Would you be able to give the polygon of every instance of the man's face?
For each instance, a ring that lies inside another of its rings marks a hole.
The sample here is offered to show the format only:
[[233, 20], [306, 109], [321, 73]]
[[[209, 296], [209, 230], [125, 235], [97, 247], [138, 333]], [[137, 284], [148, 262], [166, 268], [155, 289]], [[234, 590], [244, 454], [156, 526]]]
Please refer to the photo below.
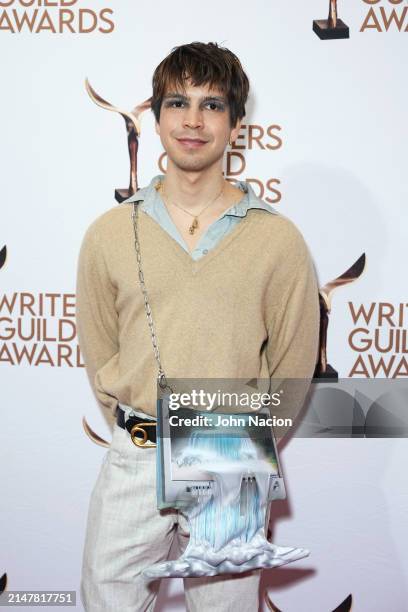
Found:
[[240, 122], [231, 130], [229, 109], [226, 97], [217, 89], [210, 89], [208, 85], [192, 86], [189, 80], [185, 82], [185, 92], [177, 91], [175, 87], [165, 93], [162, 103], [160, 114], [160, 123], [156, 123], [156, 130], [167, 153], [169, 161], [179, 168], [185, 171], [201, 171], [217, 163], [222, 163], [222, 158], [230, 136], [232, 141], [237, 138], [240, 127]]

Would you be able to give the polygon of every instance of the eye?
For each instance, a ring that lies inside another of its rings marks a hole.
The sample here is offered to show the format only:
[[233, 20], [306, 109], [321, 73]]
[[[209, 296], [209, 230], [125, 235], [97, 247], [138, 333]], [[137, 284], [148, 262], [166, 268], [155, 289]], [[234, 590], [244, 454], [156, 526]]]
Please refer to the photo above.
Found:
[[210, 110], [218, 111], [222, 111], [224, 110], [224, 106], [222, 103], [213, 101], [211, 101], [207, 103], [206, 106], [210, 108]]
[[182, 108], [184, 104], [184, 102], [180, 100], [170, 100], [165, 102], [165, 107], [168, 108]]

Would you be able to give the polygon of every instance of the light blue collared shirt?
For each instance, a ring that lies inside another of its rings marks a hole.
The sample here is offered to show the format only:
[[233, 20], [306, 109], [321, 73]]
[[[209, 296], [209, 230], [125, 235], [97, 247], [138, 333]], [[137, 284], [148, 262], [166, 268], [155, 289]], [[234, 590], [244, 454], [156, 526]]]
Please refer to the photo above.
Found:
[[277, 215], [276, 210], [257, 196], [250, 185], [243, 181], [237, 181], [234, 185], [244, 193], [242, 199], [221, 214], [216, 220], [211, 223], [199, 240], [195, 248], [191, 252], [169, 214], [160, 194], [155, 188], [158, 181], [164, 179], [164, 175], [158, 175], [153, 178], [148, 186], [140, 189], [132, 196], [121, 203], [141, 201], [140, 210], [150, 215], [175, 240], [179, 243], [181, 247], [189, 253], [194, 260], [198, 260], [216, 246], [221, 239], [229, 233], [242, 218], [246, 215], [248, 210], [252, 208], [261, 209]]

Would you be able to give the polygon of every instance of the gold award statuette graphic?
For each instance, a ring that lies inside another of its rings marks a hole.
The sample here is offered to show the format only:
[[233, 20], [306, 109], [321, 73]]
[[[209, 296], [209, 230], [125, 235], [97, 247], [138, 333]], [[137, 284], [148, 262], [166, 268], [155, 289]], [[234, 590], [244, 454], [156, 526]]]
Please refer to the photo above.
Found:
[[[138, 140], [141, 133], [139, 116], [146, 110], [151, 109], [151, 98], [149, 98], [137, 106], [130, 112], [122, 110], [114, 106], [102, 98], [93, 88], [90, 84], [87, 78], [85, 84], [86, 89], [91, 99], [99, 106], [108, 110], [121, 114], [125, 121], [127, 133], [128, 148], [130, 161], [130, 176], [129, 187], [125, 189], [115, 189], [115, 199], [120, 203], [136, 193], [138, 189], [137, 170]], [[88, 437], [96, 444], [106, 448], [110, 448], [110, 443], [96, 433], [89, 425], [85, 417], [83, 417], [82, 422], [83, 428]]]
[[349, 28], [337, 15], [337, 0], [330, 0], [329, 7], [329, 14], [328, 19], [318, 20], [313, 20], [313, 30], [321, 40], [338, 39], [349, 38]]
[[[352, 596], [350, 593], [343, 602], [330, 612], [351, 612], [352, 608]], [[275, 605], [269, 596], [267, 590], [265, 590], [264, 595], [264, 599], [268, 609], [272, 612], [284, 612]], [[290, 612], [289, 610], [285, 610], [285, 612]]]
[[0, 269], [5, 265], [7, 257], [7, 248], [5, 244], [0, 251]]
[[98, 445], [103, 447], [108, 448], [110, 447], [110, 443], [97, 434], [89, 425], [86, 420], [83, 416], [82, 422], [84, 431], [92, 441]]
[[0, 595], [1, 595], [6, 591], [7, 585], [7, 574], [5, 573], [1, 576], [0, 581]]
[[[122, 189], [115, 189], [115, 198], [119, 203], [131, 196], [135, 194], [138, 189], [137, 168], [138, 140], [141, 132], [139, 116], [146, 110], [151, 109], [151, 98], [136, 106], [130, 112], [122, 110], [114, 106], [102, 98], [91, 86], [87, 77], [84, 84], [91, 99], [99, 106], [105, 109], [119, 113], [124, 118], [127, 132], [127, 138], [130, 163], [130, 172], [129, 187]], [[110, 443], [98, 435], [89, 425], [84, 416], [82, 422], [84, 431], [93, 442], [100, 446], [109, 448]]]
[[119, 113], [124, 118], [127, 132], [128, 147], [130, 162], [130, 174], [129, 187], [124, 189], [115, 189], [115, 199], [120, 203], [138, 191], [137, 170], [138, 141], [140, 134], [140, 122], [139, 118], [142, 113], [150, 108], [150, 98], [146, 100], [128, 112], [115, 107], [100, 96], [91, 86], [87, 78], [85, 82], [86, 89], [91, 99], [98, 105], [105, 109]]
[[329, 319], [329, 314], [331, 311], [331, 298], [333, 291], [339, 287], [356, 281], [362, 274], [364, 270], [366, 262], [365, 252], [363, 253], [347, 271], [335, 279], [325, 284], [319, 291], [320, 315], [319, 355], [319, 359], [315, 371], [313, 378], [321, 379], [338, 380], [338, 373], [327, 361], [327, 331]]

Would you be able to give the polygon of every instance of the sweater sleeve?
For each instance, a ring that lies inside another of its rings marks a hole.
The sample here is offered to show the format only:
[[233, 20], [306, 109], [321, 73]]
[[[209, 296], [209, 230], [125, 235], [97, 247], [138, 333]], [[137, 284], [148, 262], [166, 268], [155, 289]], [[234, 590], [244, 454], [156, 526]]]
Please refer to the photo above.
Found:
[[103, 254], [94, 225], [93, 223], [86, 232], [82, 242], [78, 258], [76, 288], [76, 318], [78, 341], [91, 387], [108, 426], [112, 432], [114, 421], [114, 409], [117, 404], [116, 398], [108, 395], [102, 387], [98, 378], [98, 371], [117, 355], [119, 350], [118, 331], [118, 316], [115, 306], [116, 291], [111, 281]]
[[[272, 280], [272, 286], [279, 295], [273, 299], [270, 309], [271, 313], [268, 329], [268, 340], [266, 350], [271, 380], [271, 392], [283, 390], [280, 406], [273, 407], [272, 413], [277, 417], [292, 419], [292, 426], [294, 427], [305, 400], [318, 358], [320, 311], [317, 281], [311, 257], [303, 237], [299, 231], [295, 230], [279, 267], [278, 280], [275, 286]], [[291, 426], [276, 427], [278, 441], [293, 430]]]

